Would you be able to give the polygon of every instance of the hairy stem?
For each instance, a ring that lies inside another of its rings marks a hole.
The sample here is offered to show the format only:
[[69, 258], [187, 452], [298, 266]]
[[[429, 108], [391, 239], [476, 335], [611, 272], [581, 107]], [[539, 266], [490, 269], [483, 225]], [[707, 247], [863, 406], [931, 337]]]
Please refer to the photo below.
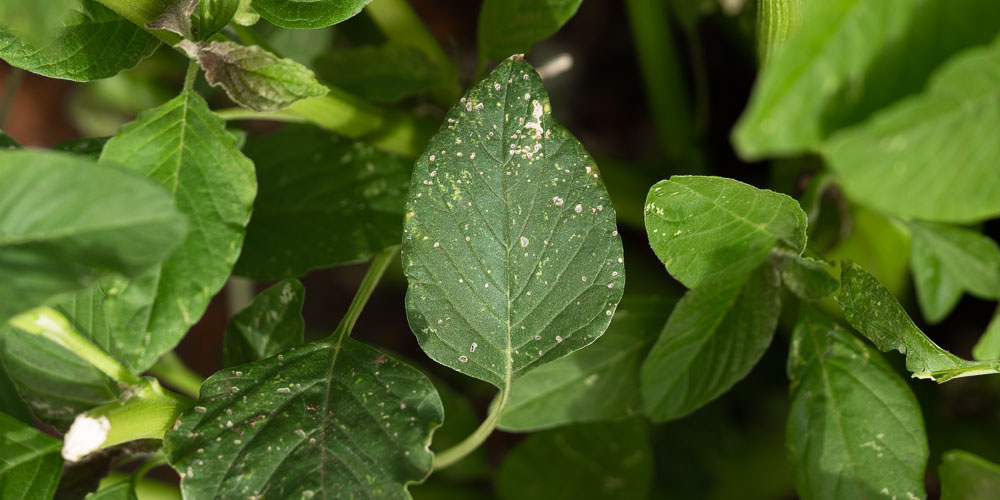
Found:
[[200, 387], [204, 381], [203, 377], [196, 373], [183, 363], [183, 361], [173, 352], [169, 352], [163, 355], [149, 371], [150, 374], [180, 391], [183, 394], [194, 399], [198, 399]]
[[497, 426], [509, 399], [509, 387], [501, 389], [498, 400], [493, 404], [487, 417], [474, 432], [460, 443], [440, 453], [436, 454], [433, 466], [434, 470], [442, 469], [456, 463], [474, 451], [490, 436]]
[[360, 315], [372, 293], [377, 286], [388, 265], [399, 251], [399, 246], [394, 246], [376, 254], [373, 259], [345, 315], [331, 337], [338, 341], [349, 336]]

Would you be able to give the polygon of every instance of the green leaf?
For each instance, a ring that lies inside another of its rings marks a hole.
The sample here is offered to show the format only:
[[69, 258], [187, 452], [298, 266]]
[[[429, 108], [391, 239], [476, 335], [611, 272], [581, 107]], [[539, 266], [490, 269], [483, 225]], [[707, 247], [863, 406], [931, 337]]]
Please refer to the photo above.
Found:
[[96, 492], [86, 496], [86, 500], [138, 500], [135, 490], [131, 481], [121, 481], [113, 485], [103, 488]]
[[364, 142], [354, 142], [311, 126], [290, 126], [276, 133], [249, 141], [244, 152], [255, 162], [260, 187], [243, 250], [235, 269], [237, 274], [263, 280], [300, 276], [312, 269], [365, 260], [379, 251], [399, 244], [405, 198], [410, 172], [410, 161], [378, 150]]
[[645, 427], [641, 422], [630, 421], [619, 423], [598, 423], [573, 425], [530, 435], [507, 455], [500, 469], [497, 481], [498, 497], [504, 500], [516, 500], [528, 498], [648, 498], [653, 477], [653, 452]]
[[410, 186], [401, 259], [409, 282], [406, 298], [407, 319], [422, 348], [432, 359], [462, 373], [486, 381], [506, 391], [513, 380], [529, 370], [593, 343], [607, 328], [624, 288], [623, 248], [615, 224], [615, 213], [594, 162], [575, 138], [551, 117], [548, 98], [534, 69], [521, 59], [510, 59], [502, 63], [450, 110], [446, 121], [417, 162]]
[[1000, 359], [1000, 307], [998, 307], [989, 323], [985, 332], [981, 337], [973, 349], [973, 355], [976, 360], [985, 360]]
[[578, 10], [582, 0], [485, 0], [481, 7], [477, 32], [480, 59], [500, 60], [512, 55], [528, 53], [534, 43], [549, 37], [556, 33]]
[[226, 131], [223, 121], [211, 112], [202, 98], [189, 90], [174, 99], [143, 113], [107, 143], [101, 157], [101, 162], [116, 162], [142, 173], [169, 189], [176, 200], [178, 207], [191, 221], [191, 230], [178, 249], [163, 263], [135, 280], [105, 289], [107, 316], [127, 364], [137, 371], [148, 369], [160, 355], [174, 347], [187, 331], [203, 314], [211, 297], [224, 285], [239, 254], [256, 189], [252, 162], [242, 155], [235, 145], [235, 138]]
[[10, 378], [3, 364], [3, 356], [0, 354], [0, 412], [28, 424], [32, 423], [32, 417], [29, 409], [19, 396], [14, 383]]
[[805, 249], [807, 218], [795, 200], [785, 195], [760, 189], [729, 178], [702, 176], [675, 176], [656, 184], [649, 190], [645, 206], [645, 224], [651, 247], [673, 277], [692, 290], [705, 283], [741, 278], [761, 265], [779, 241], [797, 253]]
[[267, 494], [268, 498], [354, 498], [407, 498], [406, 485], [422, 480], [431, 470], [433, 456], [428, 450], [431, 434], [444, 418], [441, 403], [431, 382], [420, 372], [352, 339], [344, 339], [342, 344], [329, 340], [306, 344], [274, 357], [218, 372], [203, 384], [198, 405], [181, 416], [177, 425], [165, 435], [165, 447], [170, 463], [183, 474], [181, 486], [186, 498], [231, 498]]
[[329, 90], [316, 80], [311, 70], [292, 59], [281, 58], [257, 46], [243, 46], [230, 42], [213, 41], [207, 44], [184, 41], [181, 45], [184, 51], [204, 68], [206, 80], [213, 86], [221, 87], [234, 102], [257, 111], [271, 111], [283, 108], [300, 99], [325, 95]]
[[910, 267], [914, 287], [921, 312], [928, 323], [933, 324], [939, 323], [952, 311], [959, 301], [963, 293], [963, 289], [954, 275], [947, 270], [941, 256], [928, 243], [923, 237], [918, 236], [916, 232], [911, 232], [910, 261]]
[[270, 357], [303, 343], [304, 321], [301, 313], [305, 291], [301, 283], [294, 279], [287, 279], [276, 284], [257, 295], [247, 307], [235, 315], [226, 330], [223, 345], [223, 366], [230, 367]]
[[21, 149], [22, 147], [15, 139], [6, 133], [0, 130], [0, 148], [10, 150]]
[[21, 38], [11, 30], [0, 27], [0, 58], [13, 66], [48, 77], [80, 81], [89, 81], [113, 76], [123, 70], [134, 67], [139, 61], [153, 53], [160, 43], [157, 38], [93, 0], [79, 0], [79, 5], [65, 25], [58, 38], [40, 46]]
[[106, 143], [110, 138], [108, 137], [95, 137], [93, 138], [83, 138], [66, 141], [57, 144], [53, 146], [53, 150], [67, 152], [82, 156], [98, 159], [103, 148]]
[[322, 80], [373, 102], [394, 103], [411, 96], [430, 90], [443, 81], [441, 71], [430, 62], [421, 50], [413, 46], [400, 43], [389, 42], [376, 46], [347, 47], [327, 52], [315, 61], [316, 72]]
[[839, 280], [831, 274], [834, 270], [835, 266], [824, 261], [802, 256], [783, 249], [773, 249], [772, 254], [781, 273], [782, 280], [789, 289], [800, 298], [808, 300], [818, 300], [833, 294], [840, 286]]
[[32, 43], [43, 43], [57, 34], [70, 10], [71, 2], [67, 0], [35, 0], [28, 2], [0, 2], [0, 26], [9, 29], [21, 37]]
[[348, 19], [359, 13], [371, 0], [252, 0], [252, 6], [262, 17], [276, 25], [287, 28], [319, 28], [339, 23]]
[[677, 300], [651, 296], [624, 300], [606, 333], [589, 347], [532, 370], [514, 382], [509, 401], [499, 422], [499, 428], [515, 431], [527, 431], [553, 427], [570, 423], [620, 419], [641, 412], [639, 385], [639, 367]]
[[643, 408], [652, 421], [662, 422], [683, 417], [718, 397], [747, 375], [764, 354], [772, 339], [780, 311], [780, 279], [778, 271], [770, 265], [764, 265], [750, 275], [688, 291], [676, 306], [641, 368], [641, 385]]
[[944, 453], [938, 472], [941, 482], [941, 500], [987, 500], [1000, 497], [1000, 466], [970, 453], [959, 450], [952, 450]]
[[788, 375], [791, 381], [791, 398], [786, 437], [789, 458], [795, 466], [796, 486], [800, 497], [814, 499], [905, 498], [924, 498], [923, 479], [929, 451], [919, 404], [908, 386], [879, 354], [810, 306], [803, 304], [793, 336], [788, 361]]
[[977, 362], [964, 360], [939, 347], [916, 326], [898, 302], [886, 288], [867, 272], [849, 261], [843, 261], [842, 266], [840, 293], [836, 297], [849, 323], [868, 338], [883, 352], [895, 349], [906, 355], [906, 368], [917, 378], [931, 379], [940, 383], [955, 378], [1000, 372], [1000, 360]]
[[191, 19], [192, 23], [192, 33], [196, 40], [206, 40], [226, 26], [236, 13], [240, 4], [240, 0], [200, 0], [200, 1]]
[[174, 249], [185, 231], [185, 221], [166, 192], [161, 188], [130, 172], [71, 155], [38, 151], [0, 151], [0, 277], [0, 325], [16, 314], [42, 304], [57, 296], [84, 288], [102, 277], [116, 274], [136, 276], [162, 260]]
[[832, 137], [821, 150], [829, 165], [839, 176], [840, 184], [851, 199], [891, 214], [933, 221], [962, 223], [979, 221], [1000, 215], [1000, 176], [996, 175], [996, 166], [1000, 160], [1000, 151], [980, 145], [990, 143], [1000, 122], [997, 114], [986, 110], [1000, 110], [1000, 38], [987, 48], [969, 50], [950, 60], [934, 74], [925, 91], [918, 96], [898, 102], [860, 125], [846, 129]]
[[0, 498], [7, 500], [49, 500], [55, 492], [63, 462], [59, 453], [62, 443], [58, 440], [51, 437], [6, 415], [0, 414]]
[[975, 296], [986, 299], [1000, 299], [1000, 248], [994, 240], [975, 231], [948, 225], [914, 221], [909, 224], [912, 232], [914, 245], [920, 244], [933, 254], [940, 262], [941, 268], [960, 286]]

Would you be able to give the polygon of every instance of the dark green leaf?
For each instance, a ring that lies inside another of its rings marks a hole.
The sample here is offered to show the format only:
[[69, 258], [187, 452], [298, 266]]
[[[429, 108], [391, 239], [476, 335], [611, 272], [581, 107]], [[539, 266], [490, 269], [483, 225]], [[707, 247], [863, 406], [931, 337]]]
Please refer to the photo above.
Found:
[[101, 157], [102, 162], [116, 162], [142, 173], [168, 188], [175, 198], [179, 209], [191, 220], [191, 230], [179, 248], [162, 264], [129, 283], [120, 283], [105, 289], [107, 314], [113, 334], [122, 348], [123, 360], [138, 372], [147, 369], [165, 352], [173, 348], [186, 332], [203, 314], [210, 299], [224, 284], [240, 251], [256, 188], [252, 163], [236, 149], [234, 137], [226, 131], [223, 121], [211, 112], [204, 101], [195, 92], [185, 91], [175, 99], [141, 114], [136, 121], [123, 127], [117, 136], [108, 142]]
[[641, 367], [641, 385], [643, 408], [651, 419], [661, 422], [684, 417], [722, 394], [747, 375], [764, 354], [772, 339], [780, 311], [780, 278], [777, 269], [765, 264], [750, 275], [688, 291], [673, 310], [659, 338]]
[[59, 453], [62, 443], [6, 415], [0, 414], [0, 498], [7, 500], [49, 500], [55, 492], [63, 462]]
[[914, 378], [923, 378], [944, 382], [953, 378], [996, 373], [1000, 372], [1000, 360], [977, 362], [964, 360], [939, 347], [916, 326], [892, 294], [869, 273], [849, 261], [843, 261], [841, 277], [842, 284], [837, 300], [844, 312], [848, 322], [876, 345], [883, 352], [895, 349], [906, 355], [906, 366]]
[[919, 245], [932, 253], [940, 263], [941, 269], [957, 284], [975, 296], [986, 299], [1000, 299], [1000, 248], [994, 240], [975, 231], [949, 225], [921, 222], [910, 222], [914, 245]]
[[195, 39], [200, 40], [206, 40], [214, 34], [224, 28], [234, 16], [238, 9], [240, 4], [240, 0], [200, 0], [192, 18], [192, 33]]
[[772, 248], [780, 241], [799, 254], [805, 249], [807, 217], [795, 200], [785, 195], [761, 189], [727, 178], [703, 176], [675, 176], [655, 184], [649, 191], [645, 206], [645, 224], [651, 247], [672, 275], [690, 289], [699, 288], [703, 283], [742, 278], [764, 262]]
[[777, 266], [781, 273], [782, 279], [786, 286], [799, 297], [808, 300], [818, 300], [833, 294], [839, 287], [839, 280], [831, 274], [836, 267], [824, 261], [802, 256], [784, 249], [776, 249], [771, 252], [777, 262]]
[[330, 340], [307, 344], [277, 356], [219, 372], [208, 379], [202, 387], [199, 405], [182, 415], [177, 426], [165, 435], [165, 447], [171, 464], [183, 474], [181, 486], [186, 498], [232, 498], [253, 495], [263, 498], [407, 498], [406, 485], [424, 479], [430, 472], [433, 458], [428, 449], [431, 433], [443, 420], [443, 408], [432, 383], [418, 371], [350, 338], [340, 344]]
[[619, 419], [642, 412], [639, 385], [640, 366], [647, 352], [661, 330], [676, 300], [657, 297], [643, 297], [623, 301], [606, 333], [589, 347], [532, 370], [514, 382], [509, 400], [498, 426], [506, 430], [525, 431], [553, 427], [569, 423]]
[[292, 126], [276, 133], [247, 143], [246, 153], [255, 163], [260, 186], [243, 250], [235, 269], [236, 274], [264, 280], [304, 275], [308, 270], [364, 260], [376, 252], [398, 244], [411, 163], [400, 157], [379, 151], [366, 143], [350, 141], [311, 126]]
[[786, 440], [790, 459], [795, 466], [797, 489], [802, 498], [817, 499], [904, 498], [924, 498], [923, 477], [929, 453], [920, 407], [910, 388], [878, 353], [808, 305], [803, 305], [793, 337], [788, 360], [788, 373], [792, 388]]
[[528, 53], [534, 43], [549, 37], [557, 32], [576, 12], [583, 0], [484, 0], [480, 11], [478, 29], [478, 42], [481, 59], [501, 60], [511, 55]]
[[21, 38], [15, 33], [5, 28], [0, 28], [0, 58], [12, 65], [43, 76], [80, 81], [88, 81], [113, 76], [123, 70], [133, 67], [142, 59], [152, 54], [160, 43], [157, 38], [93, 0], [80, 0], [78, 12], [73, 13], [57, 39], [39, 46]]
[[14, 383], [10, 378], [3, 364], [3, 356], [0, 354], [0, 412], [28, 424], [32, 423], [32, 417], [29, 409], [19, 396]]
[[406, 44], [389, 42], [382, 45], [341, 48], [327, 52], [315, 61], [315, 65], [318, 76], [324, 81], [374, 102], [393, 103], [413, 95], [430, 90], [442, 81], [441, 71], [431, 63], [420, 49]]
[[22, 146], [11, 136], [4, 132], [0, 131], [0, 148], [9, 150], [20, 149]]
[[973, 349], [973, 355], [976, 360], [985, 360], [1000, 359], [1000, 307], [998, 307], [993, 316], [985, 331]]
[[559, 358], [596, 340], [606, 330], [623, 291], [624, 273], [622, 248], [615, 224], [615, 213], [594, 163], [577, 140], [551, 117], [549, 101], [537, 73], [522, 59], [508, 59], [479, 83], [447, 114], [447, 120], [417, 162], [411, 182], [402, 249], [403, 268], [410, 282], [405, 301], [409, 323], [424, 351], [437, 362], [506, 390], [513, 380], [530, 369]]
[[638, 420], [618, 423], [579, 424], [533, 434], [522, 442], [507, 455], [500, 469], [497, 485], [499, 497], [506, 500], [566, 498], [570, 499], [599, 498], [640, 499], [649, 496], [653, 475], [653, 454], [644, 424]]
[[253, 0], [252, 4], [254, 9], [267, 20], [276, 25], [288, 28], [319, 28], [339, 23], [348, 19], [359, 13], [371, 0]]
[[941, 480], [941, 500], [987, 500], [1000, 498], [1000, 466], [975, 455], [961, 450], [952, 450], [944, 453], [938, 472]]
[[230, 367], [270, 357], [303, 343], [304, 321], [301, 312], [304, 300], [305, 289], [298, 280], [289, 279], [280, 282], [257, 295], [249, 305], [234, 316], [225, 332], [223, 347], [223, 366]]
[[136, 276], [162, 260], [174, 249], [185, 231], [185, 221], [166, 191], [133, 173], [66, 154], [21, 150], [0, 152], [0, 277], [0, 325], [13, 315], [39, 305], [61, 294], [83, 289], [101, 277], [116, 274]]
[[103, 148], [106, 143], [110, 138], [106, 137], [96, 137], [94, 138], [84, 138], [66, 141], [56, 144], [53, 148], [53, 150], [73, 153], [78, 155], [85, 156], [95, 159], [98, 159]]

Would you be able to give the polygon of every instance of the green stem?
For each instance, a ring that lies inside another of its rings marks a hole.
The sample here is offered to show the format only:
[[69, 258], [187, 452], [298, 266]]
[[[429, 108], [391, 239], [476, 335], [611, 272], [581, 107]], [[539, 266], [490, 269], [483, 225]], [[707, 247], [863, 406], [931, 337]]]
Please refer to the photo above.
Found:
[[130, 480], [135, 485], [140, 481], [153, 469], [162, 465], [166, 465], [168, 462], [165, 456], [161, 450], [136, 469]]
[[360, 315], [372, 293], [377, 286], [388, 265], [398, 253], [400, 247], [394, 246], [377, 253], [374, 257], [345, 315], [331, 337], [338, 342], [343, 338], [349, 336]]
[[762, 64], [773, 57], [774, 53], [781, 48], [789, 37], [797, 28], [801, 19], [801, 0], [758, 0], [757, 24], [756, 28], [757, 48], [758, 56]]
[[433, 466], [434, 470], [442, 469], [456, 463], [474, 451], [490, 436], [497, 426], [509, 399], [509, 387], [501, 389], [498, 401], [492, 407], [486, 418], [474, 432], [460, 443], [440, 453], [436, 454]]
[[184, 83], [183, 88], [186, 91], [190, 91], [192, 90], [198, 74], [199, 66], [197, 62], [193, 60], [191, 60], [188, 65]]
[[161, 14], [164, 10], [170, 4], [170, 0], [97, 0], [108, 8], [137, 25], [143, 27]]
[[30, 334], [39, 335], [69, 350], [107, 375], [122, 384], [129, 385], [144, 385], [144, 380], [131, 372], [128, 368], [106, 353], [77, 331], [65, 316], [50, 307], [40, 307], [19, 315], [10, 320], [11, 325]]
[[149, 373], [178, 390], [185, 395], [197, 400], [199, 396], [200, 387], [204, 381], [203, 377], [196, 373], [183, 363], [177, 354], [171, 351], [163, 355], [149, 371]]

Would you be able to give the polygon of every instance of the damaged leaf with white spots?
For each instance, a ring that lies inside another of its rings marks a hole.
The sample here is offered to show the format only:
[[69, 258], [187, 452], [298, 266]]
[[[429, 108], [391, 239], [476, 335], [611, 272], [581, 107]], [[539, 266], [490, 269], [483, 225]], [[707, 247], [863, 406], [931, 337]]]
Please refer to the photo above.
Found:
[[401, 262], [409, 282], [406, 298], [407, 319], [422, 348], [431, 358], [462, 373], [489, 382], [506, 392], [515, 378], [532, 369], [590, 344], [607, 329], [622, 294], [624, 283], [623, 253], [613, 208], [596, 165], [578, 141], [551, 116], [548, 97], [535, 70], [520, 58], [507, 59], [475, 86], [448, 112], [445, 122], [415, 165], [407, 204]]
[[793, 335], [787, 366], [788, 375], [791, 381], [791, 399], [786, 436], [786, 444], [791, 462], [795, 467], [796, 487], [802, 498], [825, 500], [871, 498], [917, 499], [926, 497], [923, 486], [924, 471], [929, 454], [920, 407], [910, 388], [877, 352], [810, 306], [804, 304]]
[[305, 291], [303, 285], [297, 279], [287, 279], [276, 284], [257, 295], [249, 305], [234, 316], [226, 330], [223, 345], [223, 365], [227, 367], [250, 362], [275, 355], [290, 348], [303, 343], [304, 321], [301, 313]]

